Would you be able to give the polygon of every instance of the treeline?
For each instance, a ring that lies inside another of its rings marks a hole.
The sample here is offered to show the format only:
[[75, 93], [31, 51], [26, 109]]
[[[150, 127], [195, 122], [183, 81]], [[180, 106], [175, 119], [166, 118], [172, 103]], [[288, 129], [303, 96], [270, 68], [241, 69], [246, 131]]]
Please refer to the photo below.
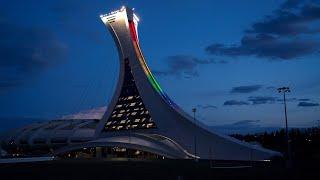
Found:
[[[300, 160], [311, 159], [320, 159], [320, 128], [308, 128], [306, 129], [291, 129], [289, 132], [290, 146], [292, 158], [297, 160], [302, 159]], [[281, 130], [273, 132], [269, 132], [253, 134], [248, 134], [244, 135], [238, 134], [232, 134], [231, 136], [240, 140], [248, 142], [253, 144], [257, 144], [257, 143], [266, 148], [281, 152], [284, 154], [287, 152], [286, 136], [285, 130], [281, 128]]]

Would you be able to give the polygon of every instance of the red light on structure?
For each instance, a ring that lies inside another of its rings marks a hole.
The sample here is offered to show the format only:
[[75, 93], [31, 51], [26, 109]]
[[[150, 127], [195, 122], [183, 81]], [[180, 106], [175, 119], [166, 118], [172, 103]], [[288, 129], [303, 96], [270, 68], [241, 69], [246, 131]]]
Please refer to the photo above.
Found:
[[137, 35], [134, 22], [133, 21], [129, 21], [129, 25], [131, 37], [134, 42], [137, 42]]

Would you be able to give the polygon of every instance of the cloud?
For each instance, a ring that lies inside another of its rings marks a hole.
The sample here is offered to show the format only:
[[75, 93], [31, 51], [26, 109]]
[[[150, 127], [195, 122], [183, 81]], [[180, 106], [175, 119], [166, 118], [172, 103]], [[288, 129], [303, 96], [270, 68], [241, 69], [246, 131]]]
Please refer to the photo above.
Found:
[[10, 89], [14, 87], [20, 86], [23, 83], [17, 79], [11, 78], [0, 78], [0, 92], [5, 92]]
[[208, 104], [206, 105], [197, 105], [197, 107], [204, 109], [217, 109], [217, 107], [213, 105]]
[[262, 86], [260, 85], [250, 85], [248, 86], [241, 86], [233, 87], [231, 91], [231, 93], [249, 93], [257, 91], [260, 89], [261, 89]]
[[[254, 23], [250, 29], [245, 32], [253, 33], [274, 34], [274, 35], [287, 36], [306, 34], [312, 34], [319, 33], [320, 28], [312, 28], [311, 23], [320, 19], [320, 6], [316, 4], [311, 3], [307, 3], [303, 5], [303, 6], [290, 11], [289, 9], [280, 8], [271, 16], [266, 17], [265, 19], [259, 22]], [[294, 11], [300, 11], [297, 13]]]
[[302, 3], [305, 1], [302, 0], [288, 0], [282, 4], [281, 8], [285, 9], [289, 9], [296, 8]]
[[310, 101], [310, 99], [306, 98], [300, 98], [302, 99], [298, 99], [298, 101]]
[[267, 104], [271, 104], [275, 103], [278, 99], [276, 97], [262, 96], [250, 96], [247, 101], [230, 100], [224, 102], [224, 105], [254, 105]]
[[305, 102], [299, 102], [298, 105], [300, 107], [310, 107], [319, 106], [319, 103]]
[[213, 59], [202, 59], [188, 55], [173, 55], [175, 56], [170, 56], [166, 58], [167, 68], [166, 70], [157, 70], [153, 71], [155, 75], [164, 76], [174, 76], [179, 77], [190, 78], [199, 76], [198, 70], [197, 69], [199, 65], [214, 64], [224, 64], [228, 62], [221, 60], [222, 61], [217, 61]]
[[[247, 101], [229, 100], [224, 102], [224, 105], [256, 105], [269, 104], [273, 104], [278, 102], [283, 103], [283, 99], [281, 98], [269, 96], [251, 96], [247, 98]], [[311, 99], [303, 98], [299, 99], [295, 98], [286, 98], [286, 101], [289, 102], [299, 102], [298, 106], [316, 106], [320, 105], [317, 103], [313, 103], [307, 101], [311, 101]]]
[[58, 40], [58, 39], [54, 33], [48, 29], [36, 27], [27, 28], [10, 22], [7, 19], [0, 22], [0, 60], [0, 87], [2, 91], [8, 89], [18, 86], [24, 83], [27, 79], [36, 74], [65, 60], [67, 48], [65, 44]]
[[101, 119], [105, 112], [107, 108], [107, 106], [101, 106], [103, 107], [99, 107], [91, 109], [78, 112], [77, 113], [63, 116], [62, 119]]
[[249, 105], [249, 103], [245, 101], [230, 100], [226, 100], [228, 101], [225, 101], [223, 105], [229, 106], [238, 105]]
[[234, 126], [255, 126], [261, 121], [259, 120], [240, 120], [242, 121], [238, 121], [232, 124]]
[[264, 96], [250, 96], [249, 98], [248, 96], [248, 101], [252, 102], [252, 105], [269, 104], [272, 104], [276, 102], [277, 98], [276, 97]]
[[[286, 98], [286, 102], [295, 102], [299, 100], [296, 98]], [[282, 102], [283, 102], [283, 98], [278, 98], [277, 101]]]
[[233, 57], [244, 56], [254, 56], [274, 60], [289, 60], [313, 54], [318, 53], [320, 48], [320, 43], [314, 36], [320, 33], [319, 21], [320, 19], [320, 5], [308, 1], [304, 2], [293, 1], [287, 1], [271, 15], [257, 22], [253, 23], [249, 29], [245, 30], [245, 33], [238, 45], [233, 45], [229, 46], [224, 44], [214, 43], [206, 47], [205, 51], [212, 55]]
[[266, 89], [268, 90], [272, 90], [276, 91], [278, 89], [276, 87], [272, 86], [267, 86]]
[[215, 126], [210, 126], [211, 129], [217, 132], [218, 132], [229, 135], [232, 134], [236, 134], [241, 133], [239, 134], [255, 133], [270, 132], [275, 131], [280, 129], [280, 127], [261, 126], [261, 121], [259, 120], [241, 120], [233, 123]]
[[320, 47], [320, 43], [317, 41], [309, 39], [292, 39], [294, 40], [282, 39], [271, 35], [263, 34], [259, 34], [257, 35], [245, 35], [242, 39], [240, 45], [227, 46], [220, 44], [213, 44], [207, 47], [206, 50], [209, 54], [216, 55], [220, 55], [233, 57], [242, 56], [254, 56], [262, 58], [269, 58], [275, 60], [288, 60], [307, 55], [314, 53], [318, 51]]

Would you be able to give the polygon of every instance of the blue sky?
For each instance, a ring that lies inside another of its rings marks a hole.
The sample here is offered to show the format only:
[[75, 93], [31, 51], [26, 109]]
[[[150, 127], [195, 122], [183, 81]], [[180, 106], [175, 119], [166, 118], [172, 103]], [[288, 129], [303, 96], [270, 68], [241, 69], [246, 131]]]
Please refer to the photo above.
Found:
[[22, 123], [11, 119], [23, 118], [55, 119], [70, 114], [107, 105], [114, 90], [118, 71], [118, 55], [112, 37], [100, 20], [99, 15], [118, 9], [123, 5], [133, 7], [140, 18], [139, 35], [141, 46], [148, 63], [162, 87], [173, 100], [187, 112], [191, 112], [192, 107], [198, 107], [198, 119], [209, 125], [220, 125], [241, 122], [252, 122], [259, 126], [283, 126], [283, 105], [281, 101], [282, 96], [275, 89], [281, 86], [289, 86], [292, 91], [288, 96], [288, 111], [289, 125], [296, 127], [313, 126], [320, 117], [320, 63], [319, 59], [320, 45], [320, 1], [293, 0], [285, 1], [272, 0], [264, 1], [209, 0], [185, 1], [108, 1], [104, 0], [78, 1], [19, 1], [5, 0], [0, 3], [0, 125], [12, 127]]

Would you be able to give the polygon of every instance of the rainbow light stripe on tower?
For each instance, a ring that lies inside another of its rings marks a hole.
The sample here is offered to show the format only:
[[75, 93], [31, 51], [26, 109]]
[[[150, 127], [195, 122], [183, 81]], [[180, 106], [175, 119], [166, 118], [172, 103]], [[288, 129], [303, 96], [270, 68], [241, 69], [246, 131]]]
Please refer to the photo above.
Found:
[[134, 47], [135, 51], [141, 65], [142, 66], [145, 73], [146, 74], [149, 81], [152, 85], [155, 90], [159, 93], [164, 100], [172, 106], [177, 107], [178, 107], [168, 96], [162, 89], [159, 84], [155, 79], [146, 63], [146, 62], [143, 56], [139, 45], [138, 40], [135, 23], [134, 22], [129, 20], [129, 24], [130, 32]]

